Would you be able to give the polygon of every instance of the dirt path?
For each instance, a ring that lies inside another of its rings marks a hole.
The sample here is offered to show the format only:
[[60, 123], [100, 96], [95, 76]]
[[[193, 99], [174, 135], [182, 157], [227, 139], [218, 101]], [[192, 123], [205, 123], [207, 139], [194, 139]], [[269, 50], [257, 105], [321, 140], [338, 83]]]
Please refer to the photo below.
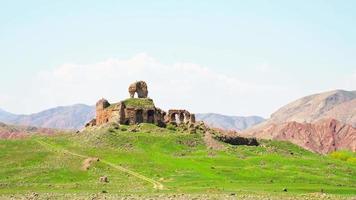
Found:
[[[103, 163], [111, 167], [120, 171], [131, 175], [135, 177], [150, 183], [153, 184], [154, 189], [158, 189], [161, 190], [165, 187], [160, 182], [156, 181], [138, 173], [130, 170], [121, 166], [115, 164], [105, 160], [101, 159], [100, 159], [102, 163]], [[68, 154], [86, 159], [91, 158], [91, 157], [80, 154], [66, 150], [66, 149], [56, 147], [50, 144], [43, 141], [37, 140], [36, 140], [39, 144], [48, 149], [51, 151], [58, 152], [63, 152]]]

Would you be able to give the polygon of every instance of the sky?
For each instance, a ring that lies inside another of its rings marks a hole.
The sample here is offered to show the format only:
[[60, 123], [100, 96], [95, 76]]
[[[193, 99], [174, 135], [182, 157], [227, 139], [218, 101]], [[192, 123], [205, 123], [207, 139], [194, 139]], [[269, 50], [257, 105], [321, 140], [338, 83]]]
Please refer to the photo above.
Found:
[[166, 109], [173, 108], [184, 108], [196, 113], [212, 112], [238, 116], [257, 115], [267, 118], [280, 107], [298, 98], [315, 93], [338, 89], [356, 90], [356, 2], [344, 0], [339, 1], [317, 0], [280, 1], [254, 0], [249, 1], [227, 0], [212, 1], [206, 0], [175, 0], [131, 1], [109, 0], [97, 1], [83, 0], [39, 1], [0, 0], [0, 108], [15, 113], [35, 113], [52, 107], [82, 103], [94, 105], [97, 100], [104, 97], [111, 102], [116, 102], [128, 97], [127, 89], [129, 84], [137, 80], [145, 80], [148, 84], [149, 96], [154, 99], [156, 106]]

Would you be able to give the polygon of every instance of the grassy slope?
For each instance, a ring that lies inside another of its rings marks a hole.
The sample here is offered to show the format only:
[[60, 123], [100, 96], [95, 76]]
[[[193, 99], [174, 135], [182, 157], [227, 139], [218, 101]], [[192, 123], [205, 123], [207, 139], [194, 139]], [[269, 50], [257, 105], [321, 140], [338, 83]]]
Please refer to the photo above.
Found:
[[[25, 193], [30, 191], [63, 193], [68, 192], [91, 193], [106, 191], [110, 193], [137, 193], [148, 194], [156, 192], [163, 193], [199, 193], [214, 192], [218, 193], [233, 192], [249, 192], [281, 194], [284, 187], [288, 189], [288, 193], [298, 194], [312, 192], [318, 192], [322, 189], [327, 193], [351, 195], [356, 195], [356, 164], [311, 153], [289, 143], [281, 142], [263, 141], [261, 146], [257, 147], [240, 146], [236, 147], [227, 145], [227, 149], [222, 151], [208, 150], [202, 140], [200, 134], [187, 134], [182, 132], [163, 129], [150, 125], [143, 125], [138, 132], [130, 132], [131, 127], [125, 127], [118, 130], [110, 128], [72, 135], [60, 135], [52, 137], [36, 137], [20, 140], [0, 140], [0, 194]], [[114, 168], [106, 163], [113, 164], [133, 171], [163, 184], [163, 190], [154, 189], [152, 183]], [[102, 160], [95, 164], [87, 172], [81, 169], [82, 163], [85, 158], [71, 154], [70, 152], [86, 156], [98, 157]], [[110, 182], [106, 184], [98, 182], [99, 176], [108, 176]]]
[[127, 107], [144, 108], [154, 108], [154, 103], [152, 99], [146, 98], [129, 98], [123, 101], [124, 103]]

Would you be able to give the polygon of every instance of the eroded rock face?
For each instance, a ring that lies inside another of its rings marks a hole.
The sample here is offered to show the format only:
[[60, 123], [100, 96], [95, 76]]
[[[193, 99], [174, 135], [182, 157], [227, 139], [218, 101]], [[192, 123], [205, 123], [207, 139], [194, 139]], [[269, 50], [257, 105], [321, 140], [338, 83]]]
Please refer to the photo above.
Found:
[[318, 121], [314, 123], [308, 123], [288, 122], [277, 124], [266, 124], [255, 129], [250, 130], [248, 134], [259, 138], [268, 139], [273, 139], [280, 140], [289, 141], [311, 151], [323, 154], [326, 154], [336, 150], [347, 149], [352, 151], [356, 151], [356, 129], [350, 125], [344, 124], [334, 119], [324, 119]]
[[142, 81], [138, 81], [138, 82], [133, 83], [130, 85], [128, 90], [131, 98], [134, 98], [135, 93], [137, 93], [138, 98], [147, 98], [148, 96], [148, 90], [146, 82]]

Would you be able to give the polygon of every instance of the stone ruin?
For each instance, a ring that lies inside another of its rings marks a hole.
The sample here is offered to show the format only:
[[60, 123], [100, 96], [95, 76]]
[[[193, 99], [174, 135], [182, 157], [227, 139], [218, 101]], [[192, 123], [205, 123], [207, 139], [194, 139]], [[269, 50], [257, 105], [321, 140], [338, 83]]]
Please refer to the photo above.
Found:
[[173, 109], [168, 111], [168, 121], [174, 123], [195, 123], [195, 116], [196, 115], [192, 114], [186, 110], [173, 110]]
[[133, 83], [130, 85], [128, 90], [131, 98], [134, 98], [135, 93], [137, 93], [138, 98], [147, 98], [148, 96], [148, 91], [146, 82], [142, 81], [138, 81], [134, 83]]
[[[169, 110], [167, 116], [167, 113], [159, 108], [155, 107], [154, 103], [152, 99], [148, 98], [148, 93], [147, 84], [143, 81], [139, 81], [130, 85], [128, 90], [130, 95], [130, 98], [120, 102], [114, 104], [110, 104], [106, 99], [99, 100], [96, 104], [96, 118], [87, 123], [85, 127], [92, 126], [99, 126], [108, 123], [115, 123], [129, 125], [144, 123], [150, 123], [155, 124], [161, 127], [165, 127], [167, 123], [172, 123], [176, 124], [181, 123], [188, 123], [195, 124], [195, 115], [190, 113], [185, 110]], [[137, 93], [138, 98], [134, 98], [135, 93]]]

